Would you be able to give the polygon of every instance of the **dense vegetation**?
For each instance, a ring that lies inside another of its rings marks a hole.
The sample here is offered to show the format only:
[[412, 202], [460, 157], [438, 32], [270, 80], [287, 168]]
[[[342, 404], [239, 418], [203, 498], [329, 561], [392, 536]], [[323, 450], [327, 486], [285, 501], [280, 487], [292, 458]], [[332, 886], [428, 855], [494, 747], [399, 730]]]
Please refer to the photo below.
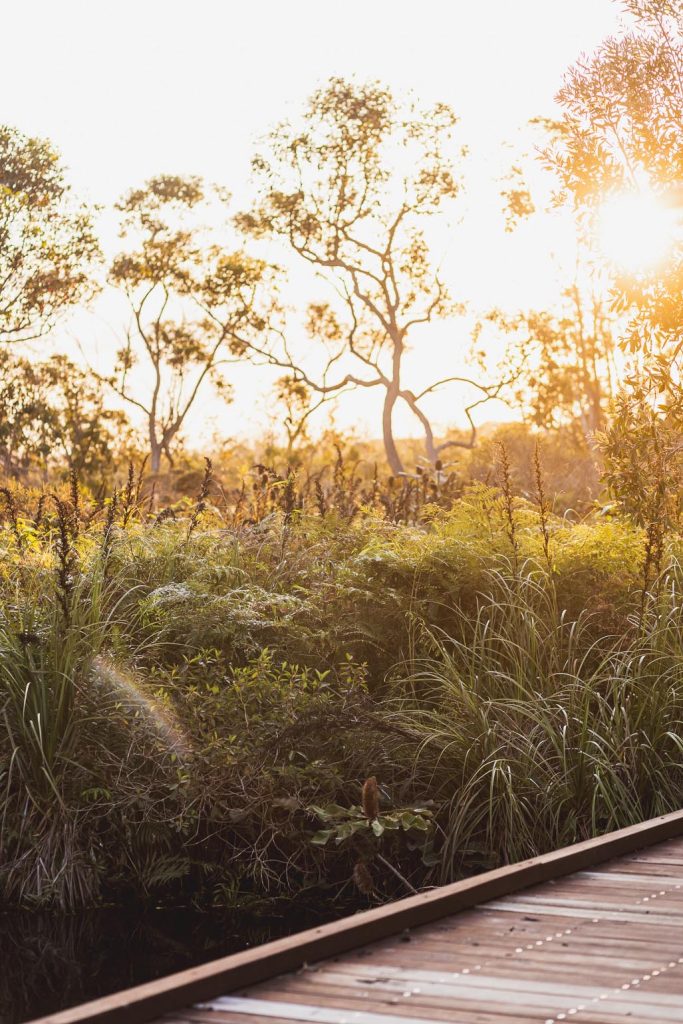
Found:
[[[568, 73], [559, 100], [560, 121], [537, 120], [553, 197], [572, 232], [564, 278], [549, 309], [490, 309], [466, 310], [431, 241], [452, 230], [443, 218], [463, 192], [466, 150], [449, 105], [424, 106], [378, 83], [332, 78], [313, 93], [298, 117], [272, 128], [252, 161], [252, 196], [233, 210], [226, 189], [197, 177], [162, 173], [127, 191], [115, 206], [121, 251], [101, 252], [95, 211], [79, 204], [53, 145], [0, 125], [0, 710], [0, 905], [67, 909], [113, 904], [256, 908], [294, 898], [340, 908], [393, 897], [679, 808], [683, 797], [683, 451], [682, 238], [683, 13], [680, 0], [626, 0], [627, 26]], [[216, 439], [205, 467], [183, 435], [206, 397], [235, 398], [234, 363], [260, 369], [251, 401], [272, 406], [272, 438]], [[99, 368], [85, 364], [97, 347], [79, 335], [84, 362], [37, 351], [68, 311], [82, 310], [100, 290], [128, 310], [129, 323], [110, 324], [121, 345]], [[323, 413], [361, 393], [375, 397], [373, 437], [346, 439]], [[520, 165], [503, 181], [507, 228], [538, 212]], [[599, 247], [600, 221], [615, 202], [620, 229], [612, 262]], [[433, 395], [443, 387], [453, 396], [454, 422], [437, 423]], [[481, 424], [496, 400], [515, 410], [519, 423]], [[654, 211], [669, 225], [641, 263]], [[445, 341], [438, 357], [419, 350], [440, 322]], [[408, 413], [419, 437], [397, 437], [399, 412]]]
[[196, 502], [154, 512], [132, 472], [123, 491], [98, 502], [80, 491], [75, 479], [61, 496], [6, 490], [2, 550], [0, 648], [3, 678], [0, 783], [4, 794], [0, 836], [0, 893], [4, 904], [76, 906], [131, 899], [233, 906], [324, 890], [330, 899], [382, 898], [557, 846], [680, 806], [683, 686], [679, 540], [670, 535], [659, 577], [646, 572], [647, 532], [605, 514], [579, 520], [550, 514], [538, 461], [534, 502], [512, 496], [505, 450], [501, 451], [501, 487], [473, 486], [453, 500], [434, 492], [407, 517], [387, 515], [391, 486], [352, 499], [340, 481], [297, 508], [292, 481], [264, 474], [241, 496], [226, 498], [213, 489], [209, 468]]

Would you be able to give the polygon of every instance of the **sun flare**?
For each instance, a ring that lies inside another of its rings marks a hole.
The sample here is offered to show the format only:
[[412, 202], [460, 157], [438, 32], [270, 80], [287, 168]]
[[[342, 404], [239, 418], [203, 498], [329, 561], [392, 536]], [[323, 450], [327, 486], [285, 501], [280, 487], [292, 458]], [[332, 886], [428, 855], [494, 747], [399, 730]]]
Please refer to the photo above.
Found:
[[635, 274], [645, 273], [652, 270], [665, 259], [673, 243], [676, 224], [675, 211], [653, 192], [639, 191], [613, 196], [604, 203], [599, 215], [598, 233], [601, 249], [609, 260], [624, 271]]

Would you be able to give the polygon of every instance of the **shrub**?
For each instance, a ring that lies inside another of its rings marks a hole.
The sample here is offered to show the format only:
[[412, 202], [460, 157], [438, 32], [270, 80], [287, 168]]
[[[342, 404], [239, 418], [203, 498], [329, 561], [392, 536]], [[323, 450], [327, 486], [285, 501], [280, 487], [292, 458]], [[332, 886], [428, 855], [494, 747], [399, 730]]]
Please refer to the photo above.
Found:
[[[548, 507], [478, 483], [449, 504], [422, 504], [417, 519], [399, 523], [372, 504], [344, 516], [336, 506], [319, 513], [270, 507], [257, 522], [237, 521], [209, 504], [208, 493], [166, 515], [151, 510], [134, 481], [112, 500], [93, 500], [74, 482], [55, 499], [10, 491], [0, 543], [0, 897], [5, 904], [78, 906], [143, 899], [230, 906], [315, 892], [339, 899], [376, 899], [533, 853], [681, 805], [681, 541], [669, 537], [664, 574], [644, 588], [645, 532], [627, 520], [595, 514], [579, 523], [551, 515]], [[367, 830], [360, 808], [363, 781], [377, 777], [381, 822], [391, 822], [373, 844], [312, 842], [326, 808], [335, 808], [329, 828]], [[399, 811], [429, 806], [430, 842], [401, 828]]]

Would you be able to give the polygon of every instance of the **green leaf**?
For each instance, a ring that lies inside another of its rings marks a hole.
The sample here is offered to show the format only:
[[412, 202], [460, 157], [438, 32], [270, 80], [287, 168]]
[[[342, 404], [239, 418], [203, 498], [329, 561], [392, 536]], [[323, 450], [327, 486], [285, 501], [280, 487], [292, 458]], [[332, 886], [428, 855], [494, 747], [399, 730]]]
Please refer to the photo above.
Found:
[[332, 803], [323, 807], [316, 805], [311, 805], [308, 809], [316, 814], [321, 820], [326, 821], [337, 819], [347, 819], [354, 813], [354, 809], [345, 808], [337, 804]]
[[428, 831], [429, 825], [425, 818], [410, 811], [403, 811], [400, 816], [401, 823], [404, 830], [416, 829], [420, 831]]
[[337, 825], [333, 831], [336, 833], [336, 840], [338, 844], [358, 832], [368, 828], [369, 824], [368, 819], [361, 819], [353, 821], [348, 821]]
[[399, 820], [395, 814], [391, 814], [378, 817], [378, 821], [383, 825], [384, 830], [398, 830], [400, 826]]
[[312, 844], [324, 846], [334, 834], [333, 828], [328, 830], [321, 830], [317, 832], [312, 836], [311, 841]]

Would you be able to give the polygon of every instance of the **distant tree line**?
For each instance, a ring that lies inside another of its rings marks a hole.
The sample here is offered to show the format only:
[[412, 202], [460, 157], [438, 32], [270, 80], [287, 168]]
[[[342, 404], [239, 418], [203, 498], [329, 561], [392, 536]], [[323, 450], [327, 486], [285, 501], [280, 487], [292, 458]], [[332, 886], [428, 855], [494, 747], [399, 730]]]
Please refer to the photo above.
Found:
[[[559, 94], [563, 117], [545, 125], [544, 159], [556, 183], [556, 201], [569, 210], [576, 224], [578, 268], [555, 309], [482, 312], [468, 352], [459, 341], [445, 347], [436, 377], [417, 388], [406, 370], [406, 354], [421, 347], [436, 321], [451, 325], [464, 308], [436, 266], [430, 226], [447, 217], [466, 187], [457, 118], [445, 103], [424, 109], [375, 82], [362, 85], [335, 77], [311, 96], [299, 119], [275, 126], [252, 161], [256, 193], [251, 209], [234, 211], [227, 191], [196, 178], [159, 174], [119, 200], [121, 250], [106, 264], [96, 235], [94, 214], [72, 195], [63, 164], [49, 142], [0, 127], [0, 457], [5, 475], [20, 475], [31, 464], [46, 472], [56, 464], [97, 476], [134, 443], [125, 412], [134, 410], [145, 434], [137, 440], [154, 475], [173, 463], [188, 415], [210, 383], [229, 401], [232, 395], [231, 366], [242, 361], [273, 369], [287, 461], [308, 438], [312, 416], [327, 404], [363, 390], [377, 395], [377, 430], [391, 474], [410, 472], [395, 433], [396, 410], [407, 408], [421, 431], [421, 460], [433, 471], [454, 450], [475, 448], [480, 407], [498, 397], [515, 406], [522, 419], [542, 430], [573, 429], [589, 446], [599, 442], [608, 456], [608, 481], [640, 493], [641, 510], [662, 500], [636, 481], [638, 466], [649, 466], [650, 480], [677, 469], [683, 416], [680, 246], [671, 254], [666, 270], [625, 280], [597, 269], [593, 240], [598, 204], [617, 190], [638, 189], [644, 179], [663, 195], [680, 196], [683, 111], [683, 16], [676, 0], [627, 0], [632, 26], [571, 69]], [[111, 366], [86, 369], [63, 355], [36, 360], [39, 343], [69, 310], [87, 303], [105, 283], [125, 295], [130, 318]], [[286, 268], [299, 263], [324, 279], [330, 295], [291, 315]], [[439, 436], [429, 409], [430, 395], [451, 387], [459, 420], [470, 427]], [[534, 214], [537, 205], [514, 168], [506, 191], [508, 225]], [[505, 352], [496, 367], [485, 356], [491, 331]], [[281, 264], [262, 257], [264, 239]]]

